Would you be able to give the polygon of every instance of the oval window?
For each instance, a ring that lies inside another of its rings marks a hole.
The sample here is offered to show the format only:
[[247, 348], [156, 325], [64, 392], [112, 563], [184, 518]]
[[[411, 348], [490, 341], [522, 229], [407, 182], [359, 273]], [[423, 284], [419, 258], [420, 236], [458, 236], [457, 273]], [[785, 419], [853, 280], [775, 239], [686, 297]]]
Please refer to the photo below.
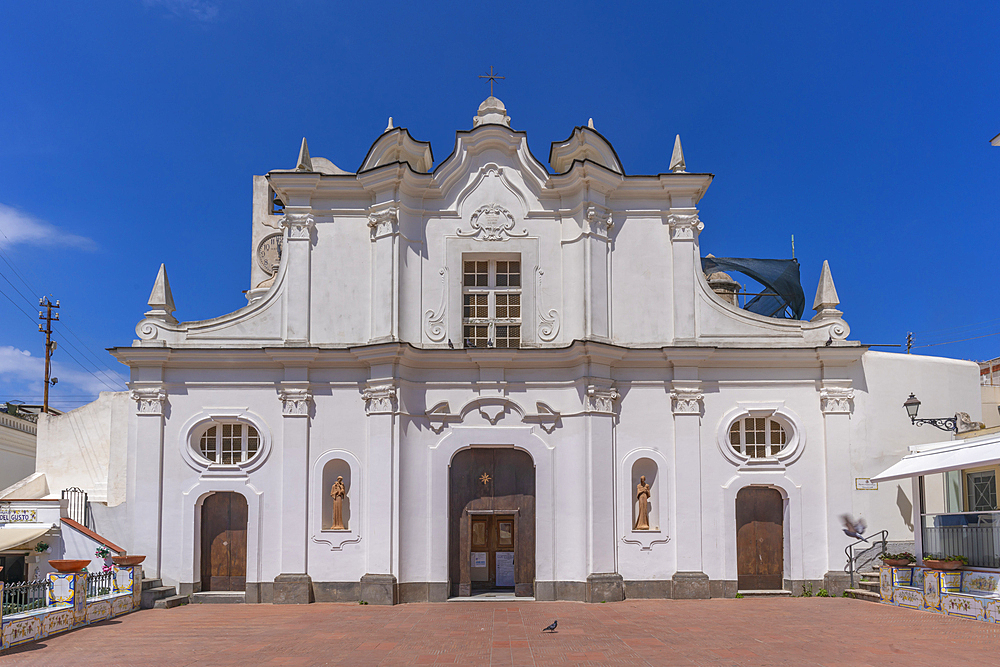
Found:
[[238, 464], [247, 461], [257, 454], [260, 447], [260, 435], [255, 427], [243, 423], [216, 423], [208, 427], [201, 435], [199, 441], [199, 453], [205, 458], [214, 463], [229, 464]]
[[763, 458], [777, 455], [785, 446], [787, 442], [786, 432], [782, 424], [772, 418], [762, 417], [745, 417], [734, 422], [730, 428], [730, 444], [737, 453], [748, 458]]

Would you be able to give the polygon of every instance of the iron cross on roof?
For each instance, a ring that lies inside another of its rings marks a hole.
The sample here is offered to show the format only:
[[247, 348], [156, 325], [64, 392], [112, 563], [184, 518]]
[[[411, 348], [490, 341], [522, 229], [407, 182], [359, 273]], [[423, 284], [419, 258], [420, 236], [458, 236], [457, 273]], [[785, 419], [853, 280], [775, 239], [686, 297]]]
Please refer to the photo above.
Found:
[[490, 80], [490, 97], [493, 97], [493, 89], [494, 81], [498, 79], [505, 79], [505, 77], [503, 76], [496, 75], [493, 70], [494, 70], [493, 66], [490, 66], [490, 73], [487, 75], [479, 75], [479, 78], [486, 78]]

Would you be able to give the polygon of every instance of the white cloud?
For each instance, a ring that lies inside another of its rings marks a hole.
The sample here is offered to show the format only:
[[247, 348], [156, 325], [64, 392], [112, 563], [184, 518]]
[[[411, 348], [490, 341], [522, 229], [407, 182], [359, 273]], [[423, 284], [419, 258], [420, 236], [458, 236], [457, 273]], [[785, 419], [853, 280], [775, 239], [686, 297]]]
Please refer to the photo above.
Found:
[[[44, 386], [44, 358], [34, 356], [28, 351], [11, 346], [0, 346], [0, 388], [4, 399], [28, 397], [27, 403], [41, 402], [35, 398], [42, 396]], [[50, 403], [57, 405], [61, 404], [60, 397], [72, 396], [78, 405], [81, 398], [88, 396], [95, 400], [100, 391], [110, 391], [112, 386], [118, 390], [125, 390], [125, 381], [123, 377], [106, 370], [98, 375], [105, 377], [103, 382], [93, 374], [68, 361], [59, 361], [60, 349], [53, 354], [51, 375], [58, 378], [58, 384], [50, 388]]]
[[143, 4], [148, 7], [153, 7], [158, 6], [163, 8], [176, 16], [183, 18], [191, 18], [198, 21], [207, 22], [214, 20], [219, 12], [218, 6], [210, 2], [203, 0], [143, 0]]
[[97, 248], [97, 244], [89, 238], [65, 232], [52, 224], [11, 207], [0, 204], [0, 247], [7, 247], [18, 244], [29, 244], [45, 246], [65, 246], [74, 247], [85, 250], [93, 250]]

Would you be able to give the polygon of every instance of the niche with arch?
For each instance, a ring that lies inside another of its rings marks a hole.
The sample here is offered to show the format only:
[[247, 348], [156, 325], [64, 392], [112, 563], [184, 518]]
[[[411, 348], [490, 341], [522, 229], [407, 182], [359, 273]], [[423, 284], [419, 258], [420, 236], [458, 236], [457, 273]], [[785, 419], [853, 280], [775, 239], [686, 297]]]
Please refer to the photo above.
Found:
[[346, 494], [342, 505], [343, 529], [336, 529], [338, 533], [342, 531], [349, 532], [352, 526], [351, 521], [352, 492], [351, 475], [351, 468], [349, 463], [343, 459], [333, 458], [323, 465], [321, 490], [322, 495], [321, 530], [326, 531], [336, 530], [333, 527], [334, 501], [331, 491], [339, 476], [343, 477]]
[[[630, 491], [632, 499], [631, 505], [632, 511], [631, 526], [632, 530], [636, 530], [637, 523], [639, 516], [639, 501], [637, 497], [637, 491], [641, 478], [645, 475], [645, 482], [650, 486], [650, 494], [648, 498], [648, 515], [649, 531], [659, 531], [660, 526], [659, 513], [660, 499], [657, 494], [661, 491], [661, 485], [656, 484], [658, 469], [656, 462], [649, 458], [642, 457], [634, 461], [631, 468], [631, 482]], [[639, 532], [646, 532], [645, 529]]]

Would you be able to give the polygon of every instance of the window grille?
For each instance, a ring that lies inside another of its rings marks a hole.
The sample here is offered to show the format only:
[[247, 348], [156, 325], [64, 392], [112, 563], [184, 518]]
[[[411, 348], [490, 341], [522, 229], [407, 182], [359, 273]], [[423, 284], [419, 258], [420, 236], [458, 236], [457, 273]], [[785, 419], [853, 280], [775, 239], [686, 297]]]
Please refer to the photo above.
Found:
[[787, 441], [786, 433], [782, 425], [777, 421], [770, 418], [758, 417], [746, 417], [733, 423], [730, 429], [730, 442], [736, 452], [744, 456], [752, 458], [762, 458], [775, 455], [783, 449]]
[[993, 511], [997, 510], [997, 499], [995, 471], [972, 472], [967, 473], [968, 511], [973, 512]]
[[237, 423], [225, 423], [209, 426], [201, 436], [199, 446], [201, 455], [214, 463], [231, 464], [238, 464], [248, 460], [256, 454], [260, 445], [260, 435], [254, 427], [247, 424]]
[[466, 260], [463, 267], [463, 334], [465, 347], [519, 348], [521, 339], [521, 272], [519, 260]]

